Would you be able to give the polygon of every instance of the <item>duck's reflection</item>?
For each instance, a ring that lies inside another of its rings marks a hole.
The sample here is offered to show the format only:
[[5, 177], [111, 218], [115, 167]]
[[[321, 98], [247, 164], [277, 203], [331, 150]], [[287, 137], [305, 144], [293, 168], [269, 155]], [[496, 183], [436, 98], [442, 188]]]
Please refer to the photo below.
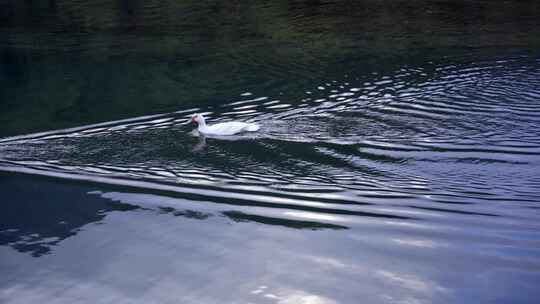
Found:
[[196, 130], [193, 130], [192, 134], [198, 136], [198, 142], [193, 146], [192, 151], [195, 152], [199, 152], [205, 149], [207, 145], [206, 138], [206, 136]]
[[239, 135], [230, 135], [226, 136], [214, 135], [206, 135], [199, 132], [196, 129], [192, 131], [191, 130], [190, 135], [197, 137], [197, 143], [192, 147], [192, 152], [199, 152], [204, 150], [208, 145], [207, 139], [218, 140], [216, 141], [225, 142], [230, 141], [230, 142], [246, 140], [257, 138], [253, 136]]

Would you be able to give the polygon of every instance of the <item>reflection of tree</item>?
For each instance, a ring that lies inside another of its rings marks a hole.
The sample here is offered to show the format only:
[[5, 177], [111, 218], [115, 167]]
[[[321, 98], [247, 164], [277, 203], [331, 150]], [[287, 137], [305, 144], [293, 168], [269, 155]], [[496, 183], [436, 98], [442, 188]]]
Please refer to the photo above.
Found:
[[0, 213], [0, 246], [7, 245], [21, 252], [26, 252], [36, 257], [49, 253], [53, 246], [57, 245], [62, 241], [77, 234], [83, 226], [90, 224], [96, 224], [103, 220], [110, 211], [130, 211], [140, 208], [136, 206], [108, 201], [87, 194], [88, 189], [82, 186], [74, 185], [66, 187], [54, 182], [32, 177], [8, 176], [0, 173], [0, 192], [2, 192], [2, 209]]
[[[532, 1], [483, 1], [374, 0], [354, 1], [271, 1], [119, 0], [93, 1], [52, 0], [48, 1], [0, 1], [0, 43], [0, 80], [6, 90], [0, 90], [0, 99], [13, 102], [10, 106], [0, 104], [1, 136], [38, 130], [59, 128], [146, 114], [204, 104], [218, 103], [237, 95], [239, 88], [248, 88], [254, 85], [268, 93], [264, 85], [274, 88], [276, 83], [292, 83], [304, 92], [303, 84], [332, 70], [343, 70], [343, 62], [361, 61], [363, 66], [381, 66], [396, 57], [405, 56], [408, 64], [412, 54], [430, 49], [449, 48], [454, 49], [513, 45], [529, 47], [540, 45], [537, 18], [540, 7]], [[418, 57], [426, 61], [424, 54]]]
[[213, 216], [212, 214], [198, 211], [190, 210], [176, 210], [175, 208], [169, 207], [159, 207], [159, 212], [163, 214], [170, 214], [174, 216], [180, 216], [193, 219], [203, 220]]
[[[302, 1], [256, 1], [244, 0], [228, 1], [208, 0], [204, 1], [186, 0], [182, 1], [170, 0], [112, 0], [95, 2], [82, 0], [50, 0], [48, 1], [6, 1], [2, 5], [4, 25], [25, 29], [55, 32], [116, 32], [124, 30], [138, 30], [140, 34], [160, 35], [170, 33], [175, 34], [167, 39], [182, 40], [195, 33], [209, 35], [216, 41], [231, 38], [266, 37], [304, 43], [317, 37], [317, 43], [344, 38], [344, 33], [361, 31], [365, 34], [375, 33], [386, 34], [424, 31], [441, 33], [449, 32], [456, 33], [455, 29], [481, 31], [494, 26], [500, 26], [503, 21], [507, 27], [511, 22], [534, 26], [539, 7], [532, 1], [468, 1], [464, 0], [450, 1], [409, 0], [393, 1], [368, 0], [358, 1], [345, 0], [329, 1], [306, 0]], [[430, 42], [437, 42], [438, 37], [434, 36]]]
[[348, 227], [340, 225], [324, 223], [313, 221], [309, 221], [295, 220], [282, 218], [270, 217], [234, 211], [223, 212], [223, 214], [232, 220], [236, 222], [255, 222], [268, 225], [274, 225], [288, 227], [288, 228], [303, 229], [317, 230], [324, 229], [348, 229]]
[[[63, 241], [76, 235], [88, 225], [101, 223], [109, 213], [139, 210], [197, 220], [206, 220], [216, 214], [192, 210], [181, 210], [168, 206], [161, 206], [154, 209], [144, 208], [133, 204], [116, 201], [90, 194], [95, 188], [79, 183], [74, 183], [69, 185], [46, 178], [1, 174], [0, 175], [0, 191], [3, 197], [2, 212], [0, 212], [0, 246], [9, 246], [17, 251], [30, 254], [36, 258], [49, 253]], [[254, 222], [269, 225], [277, 225], [290, 228], [315, 230], [324, 229], [348, 229], [344, 226], [320, 222], [298, 220], [251, 214], [238, 211], [225, 211], [218, 214], [237, 222]], [[233, 201], [231, 206], [238, 203]]]

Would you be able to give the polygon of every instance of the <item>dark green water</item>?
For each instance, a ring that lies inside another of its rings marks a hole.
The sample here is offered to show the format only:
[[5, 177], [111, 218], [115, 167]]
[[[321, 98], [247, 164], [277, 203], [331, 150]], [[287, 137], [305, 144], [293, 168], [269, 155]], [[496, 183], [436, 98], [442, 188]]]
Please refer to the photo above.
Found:
[[[540, 74], [540, 6], [534, 1], [131, 1], [22, 1], [0, 0], [0, 303], [8, 303], [416, 303], [537, 303], [540, 298]], [[223, 138], [191, 136], [190, 115], [204, 112], [210, 123], [238, 120], [260, 123], [260, 132]]]

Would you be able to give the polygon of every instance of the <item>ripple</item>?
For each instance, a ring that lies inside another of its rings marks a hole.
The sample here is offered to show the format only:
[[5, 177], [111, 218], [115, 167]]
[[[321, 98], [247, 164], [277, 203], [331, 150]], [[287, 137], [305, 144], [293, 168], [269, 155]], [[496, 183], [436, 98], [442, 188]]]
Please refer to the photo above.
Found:
[[[47, 132], [0, 139], [0, 169], [4, 170], [108, 183], [165, 192], [194, 199], [248, 207], [253, 209], [231, 214], [231, 218], [271, 224], [275, 215], [284, 221], [294, 220], [293, 226], [340, 228], [359, 225], [364, 218], [389, 218], [402, 221], [421, 220], [432, 221], [439, 216], [451, 217], [458, 222], [465, 216], [497, 216], [507, 219], [513, 216], [498, 209], [498, 205], [532, 209], [540, 198], [534, 189], [540, 185], [536, 174], [540, 161], [540, 126], [538, 122], [540, 71], [538, 64], [518, 69], [520, 58], [503, 61], [435, 65], [431, 67], [401, 67], [393, 73], [370, 75], [371, 78], [324, 81], [305, 90], [305, 95], [297, 100], [258, 95], [250, 90], [238, 94], [241, 98], [218, 106], [185, 109], [175, 112]], [[227, 138], [195, 138], [189, 134], [188, 117], [197, 112], [205, 113], [211, 123], [238, 119], [255, 121], [262, 125], [262, 132]], [[309, 220], [286, 218], [304, 213]], [[272, 209], [289, 211], [276, 213]], [[346, 225], [334, 223], [345, 220]]]

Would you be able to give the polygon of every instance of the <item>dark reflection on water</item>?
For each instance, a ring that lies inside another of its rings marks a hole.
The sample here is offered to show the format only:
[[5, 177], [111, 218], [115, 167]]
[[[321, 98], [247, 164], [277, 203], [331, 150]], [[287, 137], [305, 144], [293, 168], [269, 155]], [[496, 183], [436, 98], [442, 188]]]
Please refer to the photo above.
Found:
[[2, 85], [0, 110], [1, 136], [64, 128], [123, 118], [174, 111], [179, 109], [224, 104], [245, 91], [281, 99], [287, 103], [301, 100], [306, 89], [315, 92], [318, 85], [347, 75], [364, 78], [374, 72], [383, 75], [396, 69], [410, 67], [418, 72], [417, 79], [428, 78], [434, 69], [425, 63], [445, 58], [459, 62], [464, 57], [464, 64], [494, 56], [535, 52], [540, 44], [538, 22], [539, 8], [534, 1], [298, 1], [291, 2], [251, 1], [224, 2], [220, 1], [65, 1], [17, 1], [4, 1], [0, 14], [0, 81]]
[[[0, 1], [0, 274], [0, 303], [54, 302], [141, 303], [359, 303], [530, 303], [538, 303], [540, 276], [539, 190], [540, 186], [540, 73], [538, 5], [532, 1], [174, 1]], [[261, 124], [261, 132], [230, 137], [196, 137], [187, 121], [196, 112], [205, 113], [210, 123], [244, 119]]]
[[347, 227], [338, 225], [323, 223], [312, 221], [303, 221], [282, 219], [257, 215], [248, 214], [240, 212], [225, 212], [224, 214], [229, 217], [235, 221], [240, 222], [247, 222], [251, 221], [264, 224], [271, 225], [281, 225], [292, 228], [301, 229], [314, 229], [312, 230], [328, 228], [333, 229], [347, 229]]
[[67, 187], [59, 186], [55, 183], [17, 177], [13, 178], [2, 173], [0, 187], [2, 193], [3, 201], [0, 225], [0, 245], [8, 245], [21, 252], [27, 252], [36, 257], [47, 254], [62, 241], [77, 234], [81, 227], [90, 223], [101, 223], [107, 212], [116, 211], [129, 211], [139, 209], [139, 206], [119, 203], [112, 204], [85, 194], [79, 186]]
[[[38, 299], [53, 299], [66, 304], [74, 298], [96, 299], [100, 302], [174, 302], [179, 298], [206, 303], [245, 301], [265, 303], [354, 303], [360, 294], [370, 302], [382, 303], [392, 299], [405, 299], [432, 302], [446, 302], [474, 298], [505, 301], [530, 302], [538, 296], [537, 286], [538, 274], [537, 229], [526, 229], [525, 225], [509, 226], [507, 220], [488, 222], [474, 218], [474, 224], [463, 226], [447, 225], [441, 218], [423, 222], [365, 220], [357, 223], [354, 229], [338, 229], [339, 225], [329, 225], [316, 221], [280, 221], [277, 217], [251, 215], [257, 208], [232, 209], [226, 204], [202, 203], [163, 195], [127, 192], [128, 188], [120, 188], [91, 183], [78, 183], [8, 174], [2, 174], [2, 193], [11, 192], [10, 188], [22, 185], [35, 190], [14, 196], [2, 205], [4, 209], [18, 209], [23, 202], [31, 212], [53, 213], [39, 206], [64, 209], [61, 213], [47, 224], [41, 219], [32, 225], [27, 211], [16, 243], [31, 246], [35, 241], [50, 249], [47, 255], [41, 247], [25, 248], [11, 242], [6, 244], [22, 254], [0, 247], [0, 265], [3, 275], [0, 279], [1, 299], [6, 302], [25, 303]], [[3, 227], [16, 227], [22, 221], [14, 221], [2, 214]], [[63, 221], [71, 228], [67, 236], [66, 229], [50, 229]], [[54, 201], [50, 193], [62, 196], [66, 200]], [[330, 220], [321, 213], [320, 220]], [[51, 238], [57, 238], [57, 242], [47, 242]], [[302, 231], [290, 228], [310, 228]], [[512, 293], [518, 287], [521, 293]], [[28, 252], [40, 259], [29, 257]]]
[[74, 236], [88, 225], [95, 224], [103, 224], [104, 219], [110, 212], [141, 211], [161, 214], [165, 214], [192, 219], [205, 220], [218, 214], [235, 222], [255, 222], [298, 229], [347, 229], [347, 227], [313, 221], [303, 221], [268, 217], [249, 214], [240, 211], [230, 210], [214, 213], [186, 209], [178, 210], [171, 206], [142, 207], [138, 205], [115, 200], [111, 201], [98, 198], [100, 191], [92, 191], [93, 187], [71, 183], [68, 188], [57, 183], [40, 178], [25, 178], [21, 176], [11, 177], [2, 173], [0, 177], [2, 181], [0, 191], [4, 192], [5, 204], [2, 209], [0, 229], [0, 246], [7, 245], [20, 252], [29, 253], [34, 257], [39, 257], [44, 254], [48, 254], [60, 243], [66, 239]]

